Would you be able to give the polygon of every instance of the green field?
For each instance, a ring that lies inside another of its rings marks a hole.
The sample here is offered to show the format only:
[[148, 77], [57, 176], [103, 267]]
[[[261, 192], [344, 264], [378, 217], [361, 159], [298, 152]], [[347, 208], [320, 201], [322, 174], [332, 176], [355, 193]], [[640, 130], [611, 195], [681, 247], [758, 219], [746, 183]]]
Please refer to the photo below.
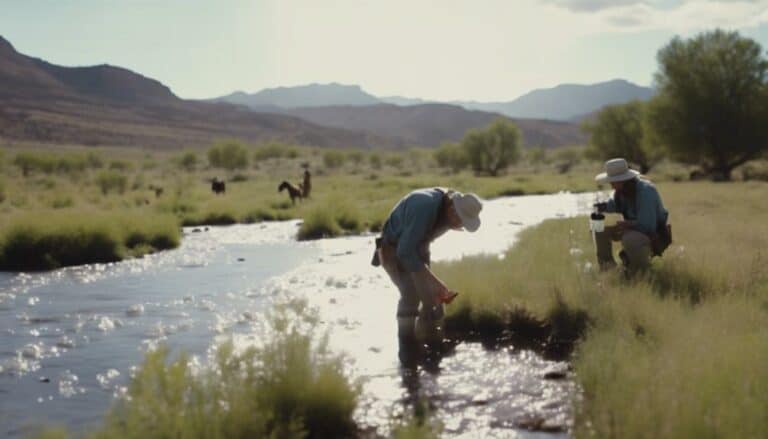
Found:
[[[671, 213], [675, 241], [662, 259], [656, 258], [649, 272], [628, 281], [616, 272], [596, 272], [593, 245], [584, 218], [550, 220], [525, 232], [504, 257], [475, 257], [434, 266], [441, 277], [462, 294], [449, 308], [447, 332], [461, 339], [479, 339], [494, 344], [511, 342], [570, 360], [583, 393], [575, 401], [575, 437], [755, 437], [768, 428], [768, 376], [765, 369], [768, 353], [768, 272], [764, 268], [768, 231], [767, 182], [743, 181], [727, 183], [683, 182], [690, 169], [665, 163], [651, 173]], [[4, 268], [26, 270], [134, 257], [178, 245], [181, 225], [220, 224], [303, 217], [303, 232], [312, 237], [377, 230], [394, 203], [409, 190], [427, 186], [447, 186], [487, 197], [596, 189], [593, 179], [601, 164], [581, 161], [562, 174], [557, 161], [523, 161], [496, 179], [441, 169], [426, 150], [398, 152], [337, 151], [292, 147], [287, 155], [265, 146], [249, 146], [250, 166], [230, 172], [208, 166], [204, 150], [159, 153], [134, 150], [29, 146], [3, 149], [0, 166], [1, 262]], [[149, 428], [176, 437], [197, 437], [205, 431], [214, 435], [306, 433], [310, 437], [355, 435], [351, 414], [356, 403], [357, 387], [340, 373], [338, 359], [327, 352], [322, 341], [279, 320], [282, 329], [265, 349], [238, 354], [222, 346], [218, 372], [192, 377], [183, 357], [171, 363], [163, 351], [149, 355], [130, 392], [135, 402], [114, 407], [95, 437], [141, 437]], [[305, 163], [314, 174], [312, 198], [294, 205], [276, 187], [283, 180], [298, 182]], [[403, 437], [423, 437], [434, 432], [414, 419], [397, 429]], [[37, 168], [24, 170], [15, 160], [16, 155], [30, 152], [48, 157]], [[189, 395], [212, 394], [227, 395], [228, 413]], [[228, 181], [226, 195], [211, 194], [210, 181], [215, 175]], [[191, 152], [199, 158], [193, 169], [182, 164], [181, 157]], [[764, 163], [750, 163], [742, 174], [759, 175]], [[319, 405], [331, 410], [321, 420], [309, 416]], [[66, 432], [49, 431], [47, 437], [63, 437]], [[205, 428], [192, 420], [206, 419]], [[316, 392], [302, 398], [305, 388]], [[333, 395], [333, 405], [323, 397]]]
[[576, 410], [575, 437], [760, 437], [768, 426], [768, 372], [765, 367], [768, 354], [768, 272], [765, 268], [765, 249], [768, 244], [768, 184], [761, 182], [742, 183], [669, 183], [658, 185], [673, 223], [674, 242], [662, 258], [655, 258], [650, 272], [628, 281], [617, 272], [596, 272], [594, 249], [585, 218], [551, 220], [526, 231], [502, 261], [494, 257], [467, 258], [459, 262], [435, 265], [438, 273], [452, 287], [464, 292], [450, 308], [447, 324], [493, 337], [507, 332], [538, 336], [546, 352], [560, 352], [548, 344], [571, 344], [575, 377], [584, 391], [574, 403]]

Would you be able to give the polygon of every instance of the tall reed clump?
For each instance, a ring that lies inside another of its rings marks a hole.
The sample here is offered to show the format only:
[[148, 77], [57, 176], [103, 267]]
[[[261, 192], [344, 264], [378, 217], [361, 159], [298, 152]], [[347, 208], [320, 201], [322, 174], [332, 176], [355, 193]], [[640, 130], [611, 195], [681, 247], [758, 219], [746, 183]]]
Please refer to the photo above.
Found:
[[360, 212], [353, 204], [335, 199], [330, 200], [316, 207], [311, 209], [305, 217], [298, 233], [298, 240], [304, 240], [317, 239], [338, 236], [344, 233], [359, 233], [363, 228], [363, 222]]
[[768, 189], [764, 183], [712, 184], [698, 183], [660, 186], [660, 191], [672, 216], [674, 242], [662, 258], [654, 258], [651, 270], [628, 281], [615, 272], [601, 273], [595, 270], [594, 246], [586, 229], [586, 218], [547, 221], [525, 233], [503, 259], [489, 257], [471, 258], [455, 263], [435, 267], [450, 285], [463, 293], [449, 309], [448, 327], [452, 318], [475, 326], [494, 323], [497, 336], [505, 336], [533, 321], [546, 329], [544, 341], [549, 344], [558, 326], [563, 334], [578, 335], [572, 360], [577, 379], [583, 391], [576, 404], [576, 437], [759, 437], [768, 427], [768, 370], [764, 367], [768, 358], [768, 273], [764, 269], [765, 249], [768, 244], [768, 207], [763, 203]]
[[128, 257], [135, 257], [154, 251], [176, 247], [180, 241], [180, 232], [175, 218], [166, 215], [131, 213], [87, 213], [59, 210], [44, 213], [28, 212], [12, 217], [0, 236], [0, 269], [13, 271], [50, 269], [67, 266], [101, 262], [113, 262]]
[[236, 350], [231, 342], [218, 346], [214, 365], [195, 371], [184, 354], [170, 362], [165, 347], [148, 353], [142, 366], [129, 387], [128, 396], [109, 411], [101, 428], [88, 436], [95, 438], [138, 438], [151, 437], [184, 438], [250, 438], [265, 437], [288, 438], [354, 438], [357, 430], [352, 417], [359, 393], [359, 386], [349, 381], [342, 370], [341, 359], [328, 351], [326, 338], [316, 336], [317, 315], [307, 311], [305, 303], [298, 302], [280, 306], [271, 320], [273, 333], [263, 346]]

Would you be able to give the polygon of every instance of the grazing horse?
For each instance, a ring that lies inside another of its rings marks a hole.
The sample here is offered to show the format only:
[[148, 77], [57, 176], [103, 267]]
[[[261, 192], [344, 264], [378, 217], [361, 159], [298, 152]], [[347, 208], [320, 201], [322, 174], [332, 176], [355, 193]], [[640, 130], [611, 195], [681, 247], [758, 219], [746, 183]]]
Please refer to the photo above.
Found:
[[286, 188], [293, 204], [295, 205], [295, 200], [298, 198], [301, 202], [302, 196], [302, 190], [297, 187], [293, 185], [287, 181], [283, 181], [278, 188], [278, 192], [282, 192]]
[[216, 194], [225, 193], [226, 190], [226, 186], [224, 180], [220, 180], [216, 177], [214, 177], [211, 183], [211, 190]]

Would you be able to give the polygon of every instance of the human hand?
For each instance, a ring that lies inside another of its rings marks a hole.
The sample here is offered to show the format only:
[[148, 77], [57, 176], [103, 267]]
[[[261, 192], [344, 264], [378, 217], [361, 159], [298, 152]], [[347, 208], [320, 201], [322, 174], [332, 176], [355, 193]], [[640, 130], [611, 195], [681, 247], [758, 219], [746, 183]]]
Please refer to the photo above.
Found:
[[438, 297], [439, 302], [443, 304], [449, 304], [457, 297], [459, 293], [454, 291], [451, 291], [446, 289], [439, 294]]

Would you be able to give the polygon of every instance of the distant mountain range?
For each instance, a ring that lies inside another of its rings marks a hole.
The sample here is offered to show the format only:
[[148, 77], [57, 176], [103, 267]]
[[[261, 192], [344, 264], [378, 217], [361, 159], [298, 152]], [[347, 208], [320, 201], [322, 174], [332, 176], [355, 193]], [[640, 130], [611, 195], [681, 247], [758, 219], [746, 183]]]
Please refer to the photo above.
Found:
[[[492, 102], [454, 101], [445, 103], [459, 106], [469, 110], [479, 110], [515, 118], [563, 120], [561, 121], [577, 120], [597, 111], [607, 105], [627, 102], [633, 100], [646, 100], [653, 96], [652, 88], [639, 86], [622, 79], [618, 79], [590, 85], [567, 84], [559, 85], [553, 88], [535, 90], [508, 102]], [[253, 94], [238, 92], [214, 100], [240, 104], [261, 110], [292, 109], [304, 107], [343, 106], [365, 106], [379, 104], [392, 104], [400, 106], [408, 106], [441, 103], [422, 99], [391, 96], [378, 98], [366, 92], [356, 85], [343, 85], [335, 84], [317, 84], [295, 87], [285, 87], [266, 89]]]
[[[363, 106], [348, 106], [306, 107], [282, 110], [287, 114], [293, 115], [319, 125], [342, 128], [355, 131], [364, 131], [380, 137], [395, 136], [401, 145], [428, 146], [436, 146], [442, 143], [459, 141], [465, 134], [467, 130], [487, 126], [495, 119], [503, 116], [496, 113], [468, 110], [456, 105], [440, 104], [426, 104], [406, 106], [399, 106], [391, 104], [380, 104]], [[582, 144], [587, 140], [578, 125], [561, 121], [522, 119], [512, 119], [520, 129], [525, 146], [555, 147], [569, 145]]]
[[293, 143], [323, 146], [398, 147], [396, 140], [377, 137], [372, 134], [322, 126], [285, 114], [255, 112], [238, 105], [181, 100], [161, 83], [123, 68], [106, 65], [83, 67], [62, 67], [18, 53], [8, 41], [0, 37], [0, 138], [60, 143], [170, 147], [209, 143], [216, 138], [235, 137], [253, 141], [280, 140]]
[[239, 91], [213, 100], [239, 104], [258, 109], [281, 108], [314, 107], [347, 105], [356, 106], [372, 105], [382, 103], [379, 99], [363, 91], [358, 85], [344, 85], [333, 83], [324, 85], [314, 84], [292, 87], [282, 87], [265, 89], [255, 93], [249, 94]]
[[537, 90], [510, 102], [490, 103], [461, 102], [448, 104], [393, 96], [378, 99], [358, 86], [335, 84], [272, 88], [251, 94], [240, 92], [206, 101], [180, 99], [160, 82], [123, 68], [107, 65], [83, 67], [64, 67], [18, 53], [8, 41], [0, 37], [0, 138], [94, 145], [123, 145], [157, 147], [175, 147], [206, 144], [217, 138], [233, 137], [255, 142], [276, 140], [293, 143], [319, 146], [384, 148], [414, 146], [436, 146], [444, 142], [461, 140], [467, 130], [487, 126], [494, 118], [516, 115], [513, 120], [521, 129], [525, 145], [551, 147], [584, 143], [586, 138], [577, 124], [564, 120], [590, 114], [607, 104], [651, 96], [651, 90], [619, 80], [588, 86], [565, 85], [545, 90]]

